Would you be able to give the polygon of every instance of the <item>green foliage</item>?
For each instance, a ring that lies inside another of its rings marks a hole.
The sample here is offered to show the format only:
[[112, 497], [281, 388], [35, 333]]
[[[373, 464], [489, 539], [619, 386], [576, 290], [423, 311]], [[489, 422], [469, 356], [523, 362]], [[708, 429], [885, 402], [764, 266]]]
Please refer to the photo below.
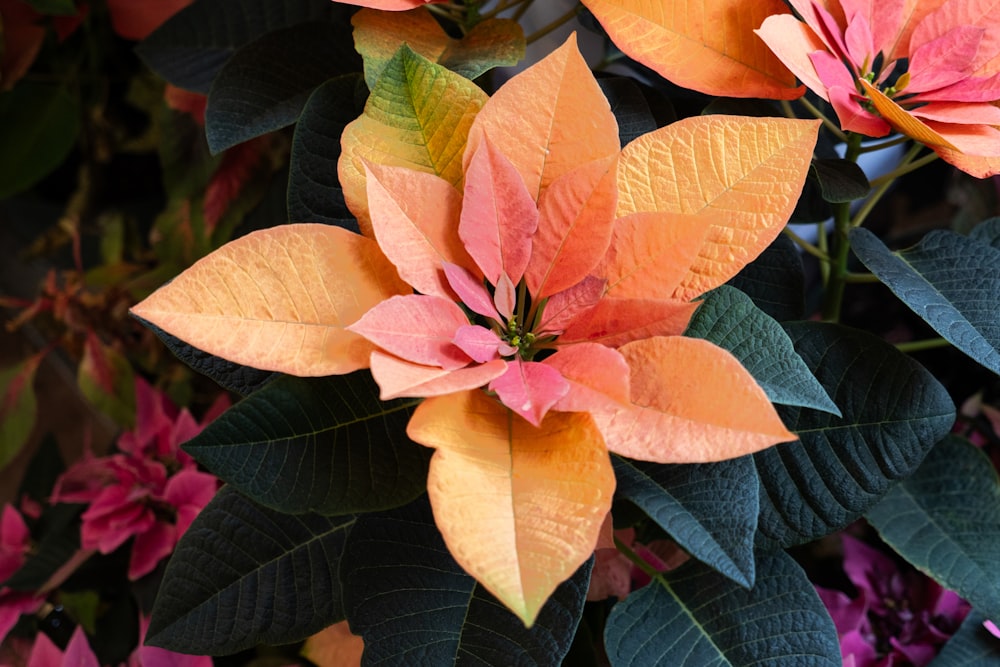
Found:
[[291, 516], [261, 507], [231, 488], [223, 488], [192, 524], [167, 567], [148, 631], [148, 644], [183, 652], [220, 655], [239, 651], [261, 643], [287, 643], [300, 640], [343, 618], [342, 589], [338, 572], [345, 541], [356, 519], [351, 516], [327, 517], [311, 514]]
[[6, 466], [21, 450], [26, 444], [34, 426], [36, 415], [36, 400], [34, 386], [34, 378], [42, 357], [37, 354], [9, 368], [0, 370], [0, 469]]
[[615, 606], [608, 619], [605, 635], [606, 648], [613, 667], [642, 667], [646, 665], [670, 665], [680, 667], [722, 667], [763, 664], [788, 667], [837, 666], [841, 664], [836, 632], [826, 611], [801, 569], [788, 555], [778, 552], [773, 554], [757, 554], [757, 578], [752, 589], [746, 590], [702, 564], [693, 562], [657, 578], [649, 585]]
[[997, 664], [1000, 660], [998, 653], [998, 640], [982, 626], [986, 618], [976, 610], [972, 610], [965, 619], [956, 633], [951, 638], [938, 655], [929, 663], [929, 667], [984, 667]]
[[283, 376], [242, 400], [183, 447], [186, 451], [215, 474], [257, 502], [281, 512], [335, 514], [367, 512], [398, 506], [418, 496], [425, 488], [429, 450], [412, 442], [404, 435], [407, 421], [418, 401], [410, 399], [383, 402], [378, 400], [378, 387], [365, 370], [348, 375], [314, 379]]
[[787, 236], [782, 234], [760, 255], [729, 281], [729, 285], [737, 288], [749, 296], [757, 308], [776, 320], [783, 322], [802, 319], [805, 314], [804, 291], [805, 278], [801, 259], [795, 243]]
[[1000, 584], [996, 571], [1000, 556], [1000, 487], [995, 469], [989, 460], [970, 443], [954, 436], [950, 436], [936, 445], [916, 472], [893, 487], [882, 501], [867, 512], [866, 517], [888, 544], [909, 562], [967, 600], [979, 611], [993, 618], [1000, 618]]

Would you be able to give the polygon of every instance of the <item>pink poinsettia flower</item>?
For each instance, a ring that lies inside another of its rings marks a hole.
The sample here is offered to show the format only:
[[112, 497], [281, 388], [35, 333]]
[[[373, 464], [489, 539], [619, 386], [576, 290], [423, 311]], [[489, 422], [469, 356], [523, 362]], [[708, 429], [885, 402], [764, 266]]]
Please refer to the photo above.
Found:
[[892, 665], [911, 665], [918, 667], [928, 664], [962, 623], [970, 608], [960, 597], [915, 570], [902, 571], [894, 561], [883, 553], [844, 533], [842, 537], [844, 553], [844, 571], [859, 593], [853, 599], [842, 592], [816, 588], [833, 619], [840, 639], [844, 665], [852, 664], [858, 667], [888, 667]]
[[832, 105], [844, 130], [879, 138], [894, 130], [922, 142], [958, 168], [981, 178], [1000, 172], [1000, 64], [1000, 5], [985, 6], [968, 0], [790, 0], [802, 21], [788, 13], [768, 17], [756, 32], [803, 84]]
[[[199, 433], [205, 424], [198, 424], [187, 410], [179, 410], [164, 396], [140, 379], [136, 382], [137, 416], [135, 429], [122, 435], [118, 440], [119, 454], [101, 458], [88, 455], [68, 469], [58, 480], [51, 501], [90, 504], [82, 516], [81, 543], [82, 549], [96, 549], [105, 554], [112, 552], [134, 537], [128, 575], [133, 581], [151, 572], [162, 559], [168, 556], [195, 517], [214, 495], [218, 485], [215, 476], [198, 470], [193, 460], [179, 448], [181, 444]], [[206, 417], [206, 423], [229, 402], [223, 398]]]
[[[612, 596], [623, 599], [631, 592], [643, 587], [651, 581], [649, 574], [631, 560], [617, 548], [613, 540], [602, 538], [595, 551], [595, 562], [592, 572], [586, 599], [590, 601], [603, 600]], [[614, 530], [613, 536], [645, 561], [647, 565], [658, 572], [665, 572], [678, 567], [689, 559], [688, 554], [671, 540], [655, 540], [647, 544], [636, 542], [634, 528]]]
[[406, 11], [430, 4], [437, 4], [449, 1], [447, 0], [336, 0], [343, 4], [349, 4], [373, 9], [389, 11]]
[[40, 607], [44, 599], [30, 592], [14, 591], [2, 586], [23, 565], [30, 546], [30, 533], [22, 517], [14, 507], [7, 503], [0, 514], [0, 641], [1, 643], [17, 622], [21, 614], [32, 613]]

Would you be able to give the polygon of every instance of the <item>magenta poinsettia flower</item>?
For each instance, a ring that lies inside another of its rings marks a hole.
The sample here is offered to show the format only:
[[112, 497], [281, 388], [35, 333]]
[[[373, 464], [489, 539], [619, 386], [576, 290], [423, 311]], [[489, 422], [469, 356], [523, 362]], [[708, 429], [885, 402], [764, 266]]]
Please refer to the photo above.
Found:
[[[218, 483], [213, 475], [198, 470], [192, 458], [180, 449], [181, 444], [199, 433], [204, 425], [197, 422], [187, 410], [178, 410], [167, 398], [140, 379], [136, 382], [137, 416], [135, 429], [122, 435], [117, 442], [121, 453], [100, 458], [87, 455], [58, 479], [51, 502], [87, 503], [90, 507], [82, 514], [81, 545], [83, 549], [96, 549], [105, 554], [112, 552], [134, 537], [128, 575], [133, 581], [151, 572], [161, 560], [170, 554], [179, 539], [198, 513], [214, 496]], [[223, 410], [229, 401], [222, 399], [206, 415], [205, 423]]]
[[926, 144], [948, 162], [980, 178], [1000, 172], [1000, 74], [1000, 5], [979, 3], [969, 0], [789, 0], [803, 21], [788, 13], [768, 17], [756, 32], [772, 51], [810, 89], [833, 106], [843, 129], [878, 138], [895, 130]]
[[13, 591], [2, 585], [23, 565], [30, 546], [30, 533], [22, 517], [12, 505], [6, 503], [0, 516], [0, 642], [2, 642], [22, 614], [35, 612], [41, 605], [44, 599], [30, 592]]
[[848, 535], [842, 535], [845, 573], [859, 592], [853, 599], [842, 592], [816, 587], [821, 599], [833, 618], [840, 640], [845, 665], [851, 664], [857, 667], [888, 667], [892, 665], [927, 665], [959, 627], [970, 609], [969, 605], [957, 595], [915, 570], [904, 571], [890, 558], [883, 553]]

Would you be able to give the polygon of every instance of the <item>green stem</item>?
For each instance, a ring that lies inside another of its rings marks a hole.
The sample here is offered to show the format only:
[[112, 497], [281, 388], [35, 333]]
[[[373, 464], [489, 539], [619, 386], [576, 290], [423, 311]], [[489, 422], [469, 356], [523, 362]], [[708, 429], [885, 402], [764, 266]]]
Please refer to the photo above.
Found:
[[[920, 158], [907, 162], [902, 163], [894, 170], [871, 181], [872, 186], [879, 186], [886, 181], [890, 182], [896, 178], [920, 168], [938, 159], [939, 155], [933, 151]], [[915, 155], [923, 145], [915, 145], [916, 151], [911, 150], [911, 153]]]
[[822, 262], [828, 263], [830, 260], [829, 256], [824, 252], [804, 239], [786, 226], [783, 232], [790, 238], [805, 252], [817, 258]]
[[869, 196], [855, 215], [851, 227], [860, 227], [867, 217], [890, 187], [897, 177], [910, 171], [909, 166], [918, 163], [924, 164], [923, 159], [914, 161], [915, 156], [924, 148], [922, 144], [914, 144], [894, 170], [871, 182], [875, 189]]
[[907, 353], [917, 352], [919, 351], [944, 347], [951, 345], [949, 341], [943, 338], [934, 338], [930, 339], [900, 343], [896, 344], [896, 348], [902, 352]]
[[871, 144], [861, 147], [860, 152], [863, 154], [885, 149], [893, 146], [905, 143], [911, 139], [903, 134], [892, 139], [876, 144]]
[[577, 4], [574, 8], [564, 14], [546, 26], [542, 28], [526, 38], [526, 43], [530, 44], [544, 37], [576, 17], [583, 7]]
[[[852, 227], [850, 212], [850, 202], [833, 204], [834, 217], [833, 244], [828, 282], [821, 311], [823, 320], [835, 322], [839, 320], [846, 281], [847, 269], [850, 247], [848, 235]], [[845, 157], [849, 161], [856, 163], [863, 135], [852, 133], [848, 138]]]
[[613, 537], [614, 541], [615, 547], [642, 571], [653, 579], [659, 578], [661, 573], [657, 570], [617, 537]]

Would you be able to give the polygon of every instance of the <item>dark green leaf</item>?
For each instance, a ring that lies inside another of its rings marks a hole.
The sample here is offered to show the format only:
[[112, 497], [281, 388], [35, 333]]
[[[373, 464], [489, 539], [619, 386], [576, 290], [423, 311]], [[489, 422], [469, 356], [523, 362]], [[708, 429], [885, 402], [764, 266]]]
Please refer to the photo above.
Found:
[[810, 174], [819, 184], [821, 195], [825, 201], [835, 203], [845, 203], [864, 198], [870, 191], [870, 184], [864, 172], [856, 162], [843, 159], [814, 159], [811, 164]]
[[185, 450], [219, 477], [263, 505], [288, 513], [313, 511], [325, 514], [342, 514], [386, 509], [407, 503], [426, 489], [426, 474], [431, 451], [407, 439], [405, 431], [409, 416], [419, 401], [415, 398], [380, 402], [378, 388], [367, 369], [347, 375], [322, 378], [280, 377], [235, 405], [183, 446]]
[[288, 213], [290, 221], [319, 222], [341, 225], [352, 216], [345, 203], [338, 176], [337, 165], [341, 151], [341, 135], [346, 125], [361, 115], [368, 95], [368, 89], [361, 74], [336, 77], [317, 88], [306, 103], [295, 129], [291, 152], [288, 188]]
[[80, 125], [79, 102], [60, 85], [31, 81], [22, 81], [10, 91], [0, 94], [0, 167], [0, 200], [27, 189], [47, 175], [61, 163], [75, 144]]
[[738, 584], [750, 588], [754, 583], [753, 536], [756, 529], [758, 510], [758, 482], [752, 459], [744, 457], [718, 463], [693, 465], [664, 465], [641, 462], [612, 456], [618, 484], [617, 492], [640, 507], [682, 547], [694, 557]]
[[1000, 217], [995, 217], [986, 220], [974, 227], [969, 234], [970, 239], [990, 244], [991, 246], [1000, 250]]
[[774, 102], [760, 99], [722, 97], [714, 99], [702, 109], [701, 115], [712, 115], [716, 114], [758, 117], [780, 117], [784, 116], [781, 109]]
[[172, 353], [194, 370], [210, 378], [226, 389], [245, 396], [255, 391], [278, 375], [274, 373], [240, 365], [202, 351], [194, 347], [145, 320], [132, 315], [141, 323], [154, 332]]
[[180, 652], [215, 655], [233, 653], [261, 643], [280, 644], [298, 641], [344, 618], [341, 585], [338, 573], [345, 542], [355, 517], [291, 516], [261, 507], [227, 486], [201, 512], [183, 536], [167, 566], [153, 612], [147, 639], [148, 644]]
[[994, 618], [1000, 618], [1000, 578], [996, 575], [1000, 557], [1000, 489], [996, 471], [988, 458], [971, 444], [955, 436], [949, 436], [934, 447], [916, 473], [891, 489], [882, 501], [867, 512], [866, 518], [879, 532], [884, 541], [909, 562], [967, 600], [977, 609]]
[[237, 48], [268, 32], [312, 20], [324, 20], [349, 22], [349, 17], [356, 9], [325, 0], [197, 0], [168, 20], [137, 47], [136, 51], [151, 69], [172, 84], [190, 90], [207, 93], [216, 74]]
[[341, 574], [345, 585], [345, 607], [352, 631], [363, 636], [366, 645], [362, 665], [559, 665], [571, 646], [583, 607], [593, 561], [589, 561], [572, 577], [557, 588], [530, 629], [460, 568], [450, 555], [434, 523], [427, 497], [390, 512], [360, 516], [345, 549]]
[[1000, 373], [1000, 320], [996, 316], [996, 304], [1000, 299], [1000, 250], [977, 238], [966, 237], [944, 230], [931, 231], [914, 247], [893, 253], [870, 231], [859, 228], [852, 231], [850, 236], [852, 247], [862, 262], [908, 306], [954, 346], [993, 372]]
[[214, 153], [295, 122], [308, 98], [317, 87], [334, 76], [361, 71], [362, 60], [352, 47], [350, 25], [313, 21], [271, 32], [239, 48], [220, 70], [212, 85], [206, 110], [206, 133], [210, 149]]
[[758, 540], [770, 547], [786, 547], [816, 539], [848, 525], [880, 500], [894, 482], [913, 473], [932, 446], [947, 434], [955, 419], [954, 406], [945, 388], [924, 368], [891, 345], [870, 334], [830, 323], [802, 322], [785, 325], [796, 349], [843, 413], [841, 417], [807, 408], [776, 406], [786, 426], [799, 435], [800, 441], [778, 445], [753, 455], [760, 478], [761, 490]]
[[980, 611], [972, 610], [963, 622], [956, 634], [951, 637], [938, 655], [929, 663], [928, 667], [995, 667], [1000, 665], [1000, 639], [996, 638], [983, 627], [983, 623], [986, 619]]
[[796, 245], [788, 236], [781, 234], [752, 262], [743, 268], [728, 284], [750, 296], [756, 306], [776, 320], [785, 321], [801, 319], [804, 314], [804, 274], [801, 259]]
[[839, 643], [833, 623], [810, 583], [799, 567], [786, 553], [780, 551], [770, 554], [757, 553], [757, 581], [751, 590], [744, 589], [700, 563], [692, 562], [662, 576], [616, 605], [609, 616], [605, 632], [606, 649], [613, 667], [646, 667], [654, 664], [675, 667], [732, 667], [766, 665], [770, 667], [839, 667], [841, 663]]
[[710, 341], [731, 352], [742, 364], [764, 390], [772, 402], [787, 405], [808, 407], [840, 416], [840, 411], [803, 361], [795, 351], [791, 341], [779, 323], [755, 306], [750, 297], [734, 287], [723, 285], [707, 295], [691, 320], [685, 335]]

